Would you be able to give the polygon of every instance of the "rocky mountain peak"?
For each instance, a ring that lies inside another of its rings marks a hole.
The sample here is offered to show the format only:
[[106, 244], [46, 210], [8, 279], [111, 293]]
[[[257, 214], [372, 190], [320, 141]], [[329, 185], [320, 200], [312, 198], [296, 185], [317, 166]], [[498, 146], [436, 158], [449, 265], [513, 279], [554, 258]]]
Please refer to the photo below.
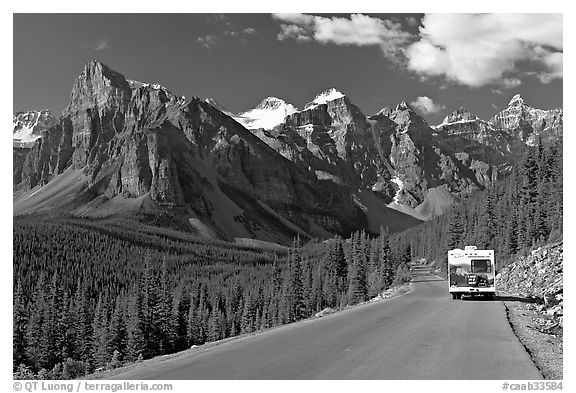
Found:
[[39, 111], [20, 111], [15, 113], [13, 117], [13, 147], [31, 147], [37, 139], [41, 137], [42, 133], [57, 124], [57, 120], [47, 108]]
[[450, 114], [445, 117], [442, 124], [458, 122], [463, 122], [474, 121], [479, 119], [478, 117], [467, 110], [461, 106]]
[[248, 129], [260, 129], [260, 128], [269, 130], [284, 122], [285, 118], [291, 114], [297, 111], [297, 108], [281, 99], [276, 97], [267, 97], [260, 102], [256, 108], [247, 111], [234, 116], [234, 119]]
[[314, 100], [305, 106], [305, 110], [311, 108], [315, 107], [319, 105], [325, 104], [331, 101], [345, 97], [343, 93], [334, 88], [330, 88], [318, 94], [317, 94]]
[[82, 80], [87, 81], [89, 80], [93, 82], [100, 79], [103, 80], [108, 80], [111, 85], [123, 88], [130, 87], [129, 83], [123, 75], [113, 70], [106, 65], [94, 59], [90, 59], [85, 65], [82, 73], [77, 77], [77, 83]]
[[275, 97], [267, 97], [261, 101], [255, 109], [272, 109], [272, 110], [280, 108], [284, 106], [291, 105], [289, 104], [288, 104], [283, 100], [279, 98]]
[[519, 95], [521, 94], [515, 94], [509, 103], [508, 106], [510, 107], [514, 107], [521, 106], [525, 104], [523, 98]]
[[404, 110], [411, 109], [408, 103], [404, 100], [398, 104], [396, 108], [396, 110]]

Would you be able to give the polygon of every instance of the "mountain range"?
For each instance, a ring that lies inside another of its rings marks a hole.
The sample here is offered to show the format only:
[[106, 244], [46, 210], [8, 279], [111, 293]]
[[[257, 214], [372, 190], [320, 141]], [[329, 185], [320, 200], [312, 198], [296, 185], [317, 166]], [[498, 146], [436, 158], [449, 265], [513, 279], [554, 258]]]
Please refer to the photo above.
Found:
[[489, 120], [483, 120], [461, 107], [447, 116], [441, 124], [431, 126], [405, 102], [367, 116], [344, 94], [335, 89], [323, 91], [301, 110], [279, 98], [267, 97], [254, 109], [235, 115], [212, 99], [178, 97], [162, 86], [130, 80], [98, 61], [90, 60], [75, 81], [68, 105], [58, 119], [47, 111], [20, 112], [14, 115], [13, 149], [14, 215], [38, 213], [94, 218], [118, 216], [182, 226], [201, 235], [227, 239], [248, 238], [287, 243], [297, 234], [305, 238], [323, 238], [362, 229], [377, 233], [381, 227], [399, 231], [441, 214], [460, 198], [489, 186], [507, 174], [526, 153], [528, 148], [541, 140], [546, 144], [562, 137], [563, 109], [544, 110], [528, 107], [520, 96], [514, 96], [509, 105]]

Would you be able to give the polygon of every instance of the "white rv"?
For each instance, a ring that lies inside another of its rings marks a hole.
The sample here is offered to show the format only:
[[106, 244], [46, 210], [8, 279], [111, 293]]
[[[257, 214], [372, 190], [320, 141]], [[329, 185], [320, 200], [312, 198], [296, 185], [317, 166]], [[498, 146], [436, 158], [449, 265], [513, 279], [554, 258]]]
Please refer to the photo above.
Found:
[[495, 294], [495, 273], [494, 250], [478, 250], [476, 246], [466, 246], [464, 250], [460, 249], [456, 249], [448, 251], [448, 273], [449, 293], [452, 294], [453, 299], [460, 299], [462, 295], [475, 296], [485, 296], [491, 299]]

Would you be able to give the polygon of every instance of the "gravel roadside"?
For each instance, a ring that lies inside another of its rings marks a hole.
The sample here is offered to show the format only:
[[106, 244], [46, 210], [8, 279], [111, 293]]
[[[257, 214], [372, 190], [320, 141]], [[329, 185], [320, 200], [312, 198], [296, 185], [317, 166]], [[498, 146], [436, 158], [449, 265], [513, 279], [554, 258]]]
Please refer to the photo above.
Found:
[[539, 310], [541, 306], [534, 299], [512, 296], [504, 294], [499, 294], [499, 298], [504, 304], [507, 310], [507, 316], [511, 326], [516, 335], [527, 350], [538, 368], [546, 379], [559, 380], [563, 380], [563, 328], [556, 326], [551, 327], [546, 321]]

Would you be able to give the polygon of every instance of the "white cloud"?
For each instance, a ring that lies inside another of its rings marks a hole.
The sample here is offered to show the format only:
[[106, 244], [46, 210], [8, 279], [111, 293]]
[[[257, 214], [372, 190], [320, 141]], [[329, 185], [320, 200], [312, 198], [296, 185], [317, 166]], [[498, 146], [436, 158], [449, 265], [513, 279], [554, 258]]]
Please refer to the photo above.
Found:
[[256, 34], [257, 30], [251, 27], [248, 27], [240, 31], [230, 30], [226, 30], [219, 34], [209, 34], [205, 36], [197, 38], [197, 42], [201, 45], [207, 49], [209, 49], [216, 45], [219, 40], [225, 37], [236, 37], [240, 38], [244, 42], [246, 36], [251, 36]]
[[287, 23], [295, 24], [300, 25], [309, 25], [313, 24], [314, 20], [314, 16], [305, 14], [297, 13], [277, 13], [271, 15], [275, 19], [283, 21]]
[[521, 80], [510, 76], [513, 72], [517, 72], [517, 64], [522, 61], [529, 61], [543, 68], [537, 75], [543, 81], [562, 77], [562, 14], [428, 14], [422, 20], [420, 30], [420, 40], [410, 45], [406, 51], [409, 69], [423, 76], [444, 76], [454, 82], [472, 87], [478, 87], [488, 84], [500, 84], [507, 88], [517, 87]]
[[197, 42], [198, 42], [207, 49], [209, 49], [215, 45], [218, 39], [218, 37], [212, 34], [210, 34], [205, 36], [197, 38]]
[[313, 39], [308, 36], [305, 28], [295, 25], [280, 24], [281, 31], [278, 35], [278, 40], [282, 41], [289, 39], [294, 39], [298, 41], [310, 41]]
[[320, 43], [325, 44], [364, 46], [378, 46], [386, 57], [397, 61], [402, 56], [402, 47], [414, 39], [412, 35], [401, 29], [401, 24], [360, 14], [352, 14], [350, 18], [340, 17], [325, 17], [302, 14], [274, 14], [273, 18], [283, 22], [280, 27], [281, 31], [278, 36], [278, 40], [294, 39], [301, 41], [307, 41], [314, 40]]
[[411, 106], [420, 112], [425, 115], [428, 114], [432, 114], [437, 113], [446, 108], [445, 106], [440, 104], [435, 103], [433, 100], [426, 96], [420, 96], [410, 103]]

